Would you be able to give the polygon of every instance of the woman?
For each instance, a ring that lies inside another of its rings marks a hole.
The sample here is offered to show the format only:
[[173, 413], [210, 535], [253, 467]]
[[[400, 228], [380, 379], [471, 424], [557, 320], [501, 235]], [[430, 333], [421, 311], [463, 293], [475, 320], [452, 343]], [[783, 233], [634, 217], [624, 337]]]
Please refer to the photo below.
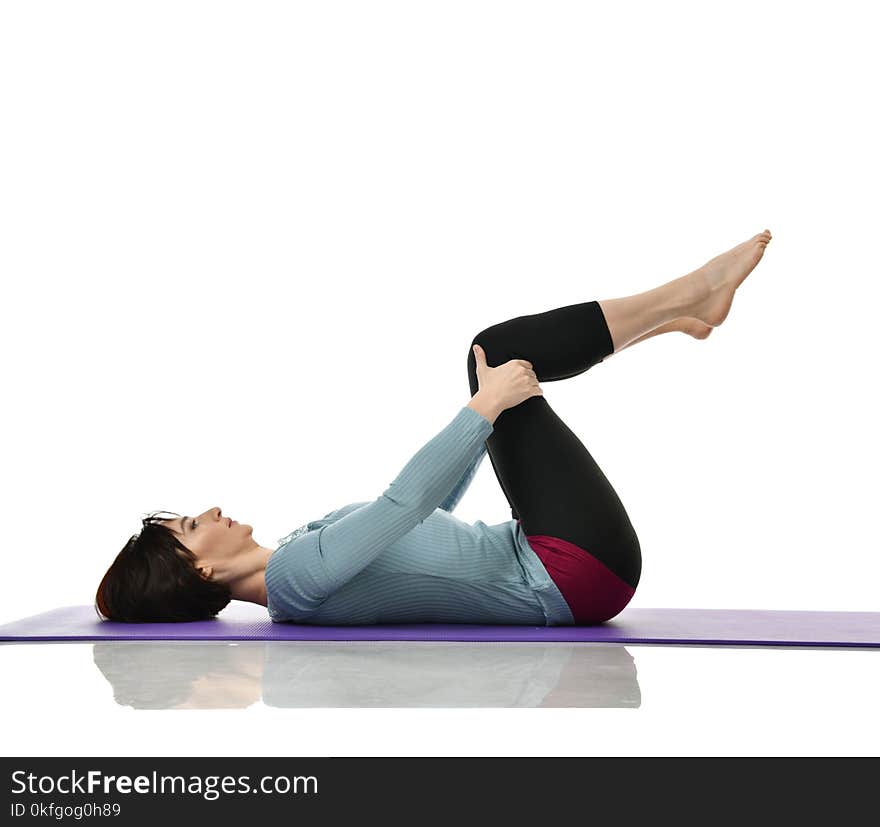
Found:
[[[376, 500], [347, 505], [283, 537], [275, 550], [255, 543], [250, 526], [225, 518], [217, 507], [195, 517], [147, 518], [105, 574], [97, 593], [96, 607], [105, 618], [132, 622], [197, 620], [214, 616], [233, 598], [266, 606], [273, 621], [333, 625], [418, 622], [545, 625], [602, 623], [618, 614], [631, 600], [641, 576], [641, 552], [638, 538], [615, 491], [584, 445], [548, 405], [539, 384], [579, 375], [612, 354], [659, 333], [682, 331], [702, 340], [727, 317], [736, 290], [759, 261], [772, 236], [767, 229], [688, 274], [649, 291], [629, 297], [576, 304], [515, 318], [485, 329], [474, 338], [467, 360], [471, 399], [442, 431], [425, 444]], [[451, 515], [487, 452], [511, 508], [512, 519], [497, 525], [467, 524]]]

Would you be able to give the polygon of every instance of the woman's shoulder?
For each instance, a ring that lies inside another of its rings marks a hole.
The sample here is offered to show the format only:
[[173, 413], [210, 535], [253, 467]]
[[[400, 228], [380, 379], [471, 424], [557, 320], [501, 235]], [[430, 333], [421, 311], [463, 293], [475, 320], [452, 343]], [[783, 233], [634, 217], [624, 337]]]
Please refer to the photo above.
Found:
[[369, 501], [361, 501], [363, 502], [350, 503], [335, 510], [330, 512], [320, 519], [314, 520], [300, 526], [284, 537], [280, 538], [277, 542], [278, 547], [285, 545], [304, 534], [332, 523], [340, 519], [348, 514], [369, 503]]

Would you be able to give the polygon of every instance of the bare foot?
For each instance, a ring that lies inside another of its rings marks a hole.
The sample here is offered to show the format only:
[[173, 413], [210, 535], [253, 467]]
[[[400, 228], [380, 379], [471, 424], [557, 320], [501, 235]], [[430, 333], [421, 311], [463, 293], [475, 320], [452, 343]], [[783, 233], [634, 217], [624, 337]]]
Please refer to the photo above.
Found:
[[714, 327], [720, 325], [725, 319], [730, 311], [735, 291], [759, 262], [772, 236], [768, 229], [712, 259], [690, 275], [698, 289], [700, 298], [691, 309], [691, 315], [707, 325]]
[[710, 325], [706, 324], [698, 319], [690, 317], [684, 317], [679, 319], [675, 320], [677, 330], [700, 340], [706, 339], [711, 333], [714, 328]]
[[708, 337], [714, 328], [704, 323], [698, 319], [690, 317], [679, 317], [668, 322], [644, 334], [640, 337], [630, 342], [619, 350], [622, 350], [647, 339], [659, 335], [672, 332], [679, 332], [686, 333], [691, 336], [698, 339], [704, 339]]

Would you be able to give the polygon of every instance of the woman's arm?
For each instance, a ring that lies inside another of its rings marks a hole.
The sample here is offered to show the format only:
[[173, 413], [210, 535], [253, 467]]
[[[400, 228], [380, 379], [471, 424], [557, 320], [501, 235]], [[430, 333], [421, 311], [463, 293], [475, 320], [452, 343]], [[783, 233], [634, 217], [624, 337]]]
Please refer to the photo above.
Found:
[[474, 478], [479, 467], [487, 452], [485, 442], [481, 447], [479, 452], [472, 461], [452, 490], [438, 507], [447, 512], [452, 513], [465, 494]]
[[495, 395], [484, 389], [480, 389], [471, 399], [467, 406], [479, 413], [489, 421], [493, 426], [496, 419], [505, 409]]
[[490, 421], [478, 408], [492, 413], [494, 408], [484, 407], [484, 397], [477, 404], [462, 407], [451, 422], [412, 457], [380, 497], [337, 520], [295, 541], [285, 553], [284, 574], [287, 589], [294, 593], [299, 611], [313, 611], [329, 596], [365, 568], [386, 548], [401, 538], [432, 513], [463, 474], [494, 429], [492, 424], [498, 413]]

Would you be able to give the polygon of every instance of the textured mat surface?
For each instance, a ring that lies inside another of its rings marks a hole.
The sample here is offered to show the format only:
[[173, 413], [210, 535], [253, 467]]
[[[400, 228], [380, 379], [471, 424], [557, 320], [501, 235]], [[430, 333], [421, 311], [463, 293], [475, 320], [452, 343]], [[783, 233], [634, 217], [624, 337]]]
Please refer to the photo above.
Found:
[[566, 627], [436, 624], [352, 626], [314, 626], [272, 622], [262, 607], [236, 601], [221, 612], [215, 620], [184, 623], [123, 624], [100, 620], [92, 606], [81, 605], [64, 607], [0, 625], [0, 641], [15, 642], [108, 640], [228, 640], [355, 641], [359, 640], [442, 641], [561, 641], [670, 644], [871, 647], [880, 648], [880, 613], [709, 609], [630, 608], [602, 626]]

